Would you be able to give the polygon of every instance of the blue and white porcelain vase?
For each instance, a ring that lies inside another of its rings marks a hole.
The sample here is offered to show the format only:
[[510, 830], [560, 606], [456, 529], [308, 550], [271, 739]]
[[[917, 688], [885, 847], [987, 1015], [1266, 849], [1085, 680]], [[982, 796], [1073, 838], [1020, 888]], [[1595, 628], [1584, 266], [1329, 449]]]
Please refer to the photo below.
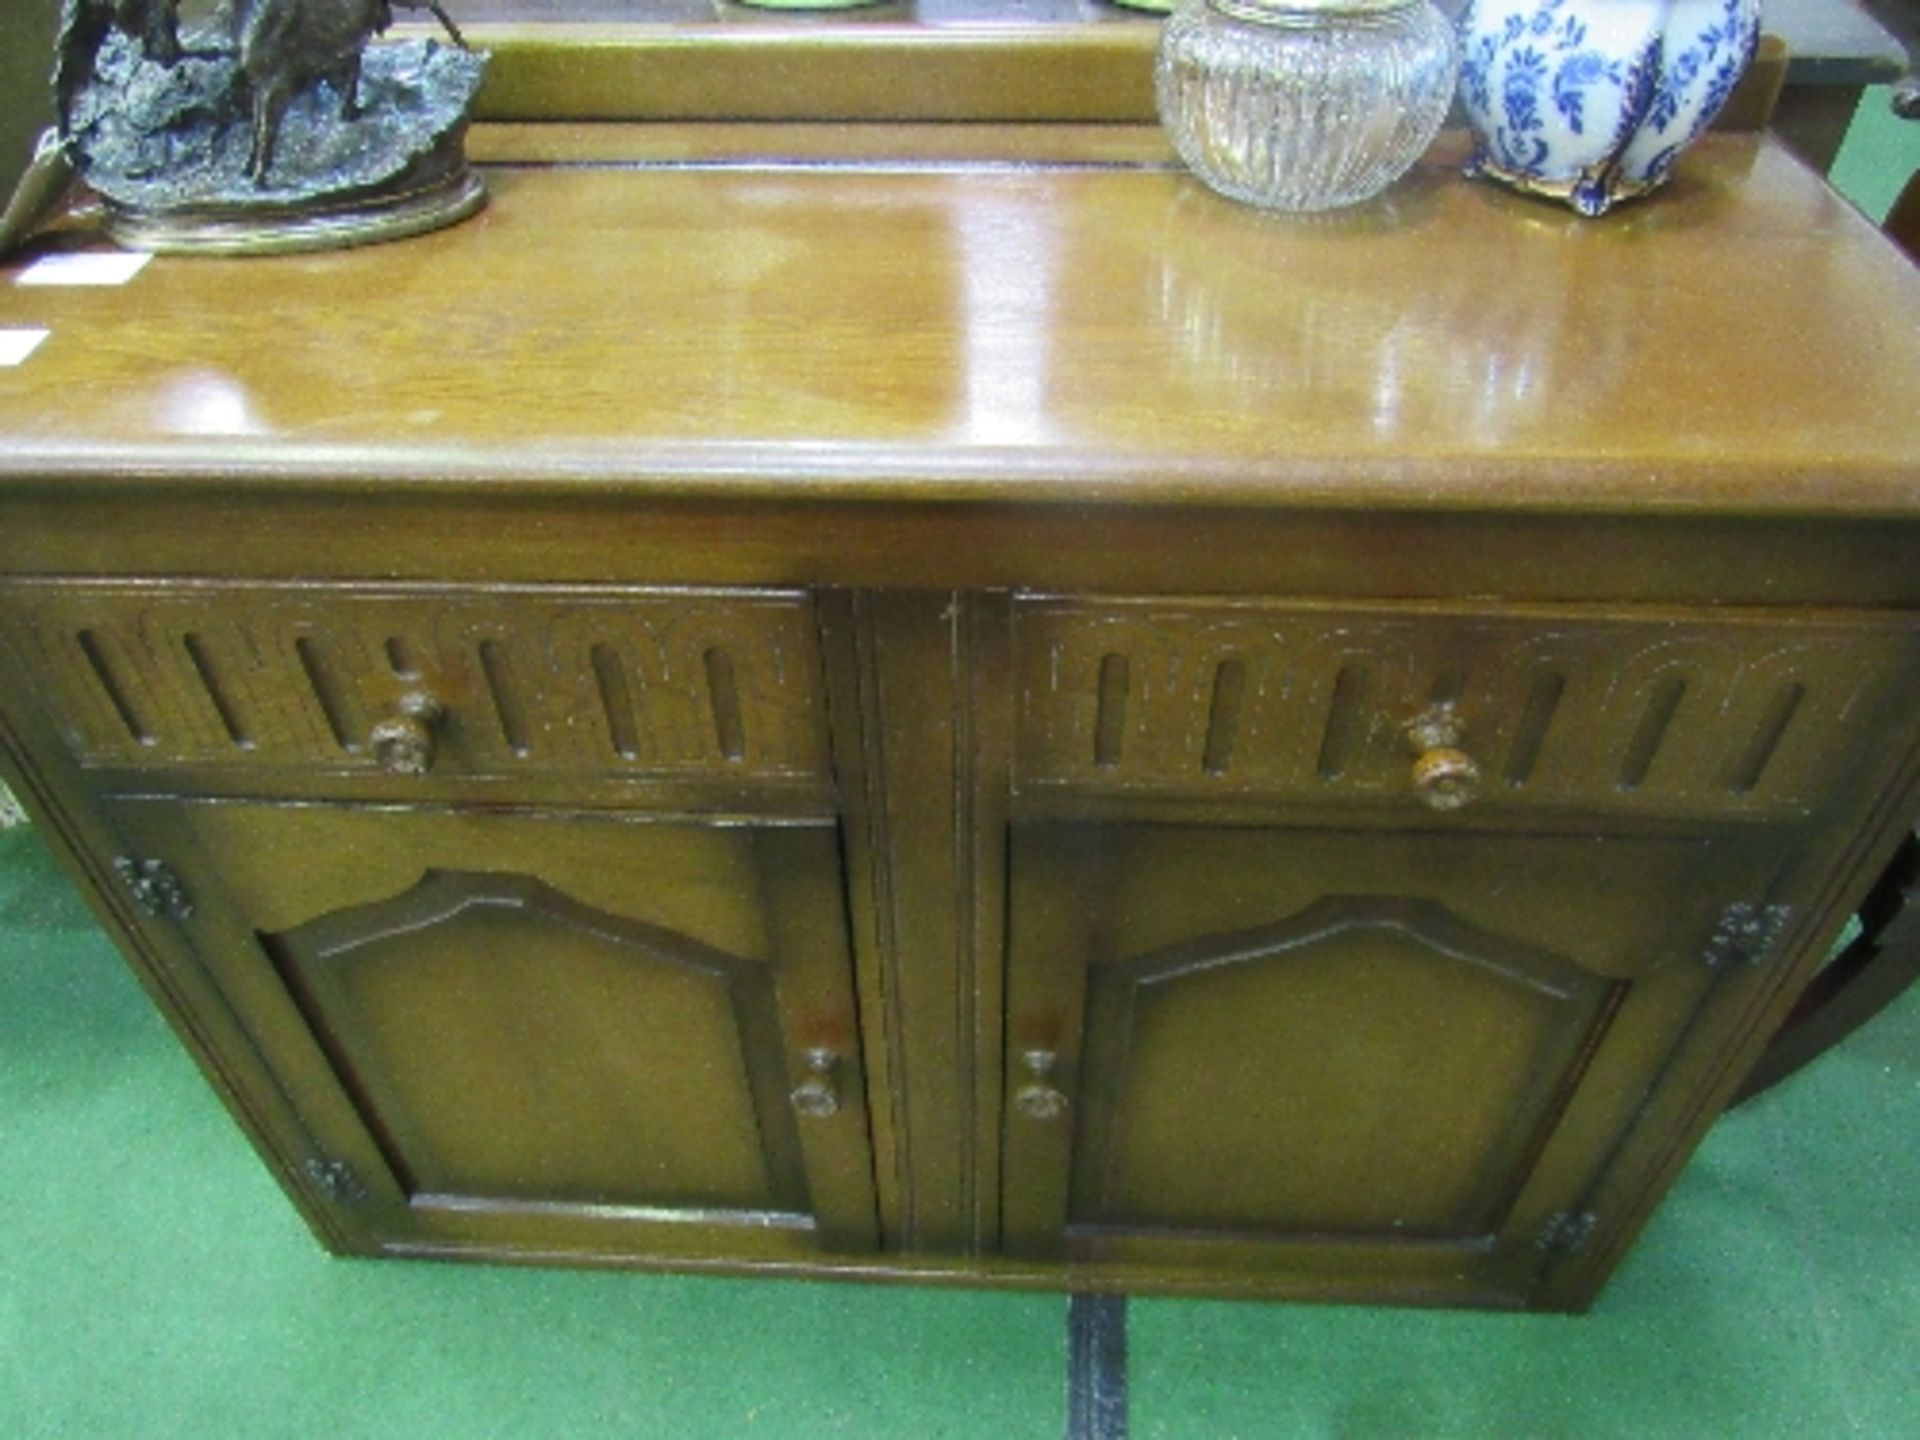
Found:
[[1524, 191], [1565, 200], [1584, 215], [1598, 216], [1620, 200], [1643, 194], [1662, 184], [1679, 152], [1707, 128], [1745, 71], [1758, 45], [1760, 0], [1470, 0], [1459, 20], [1464, 48], [1459, 97], [1476, 134], [1471, 172], [1491, 176]]

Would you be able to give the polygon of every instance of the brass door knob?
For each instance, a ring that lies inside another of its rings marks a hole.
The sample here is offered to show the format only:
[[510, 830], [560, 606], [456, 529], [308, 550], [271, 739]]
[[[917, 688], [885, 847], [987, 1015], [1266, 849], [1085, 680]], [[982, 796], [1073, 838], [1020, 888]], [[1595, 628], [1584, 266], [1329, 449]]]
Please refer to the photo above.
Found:
[[839, 1057], [835, 1051], [827, 1048], [814, 1048], [805, 1053], [809, 1077], [791, 1092], [790, 1100], [797, 1113], [808, 1118], [827, 1118], [839, 1113], [840, 1103], [835, 1078]]
[[369, 734], [369, 747], [377, 763], [389, 773], [397, 775], [424, 775], [431, 769], [437, 755], [437, 731], [445, 716], [444, 707], [433, 697], [423, 693], [411, 693], [402, 697], [396, 707], [399, 713], [375, 724]]
[[1411, 752], [1415, 755], [1410, 779], [1415, 793], [1430, 808], [1439, 812], [1460, 809], [1479, 794], [1482, 773], [1478, 764], [1463, 747], [1466, 725], [1450, 705], [1435, 705], [1407, 725], [1404, 732]]
[[1035, 1081], [1015, 1092], [1014, 1103], [1020, 1113], [1030, 1119], [1045, 1121], [1056, 1119], [1069, 1108], [1068, 1096], [1050, 1081], [1059, 1061], [1056, 1052], [1045, 1050], [1029, 1050], [1022, 1055], [1022, 1062]]

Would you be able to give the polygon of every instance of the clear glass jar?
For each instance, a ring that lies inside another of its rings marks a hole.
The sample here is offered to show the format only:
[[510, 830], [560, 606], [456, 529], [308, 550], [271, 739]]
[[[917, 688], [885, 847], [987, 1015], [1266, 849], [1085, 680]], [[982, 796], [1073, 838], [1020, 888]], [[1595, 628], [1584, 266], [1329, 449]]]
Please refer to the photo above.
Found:
[[1210, 187], [1231, 198], [1274, 210], [1311, 211], [1356, 203], [1375, 195], [1408, 169], [1432, 141], [1446, 113], [1456, 82], [1460, 52], [1454, 26], [1426, 0], [1184, 0], [1165, 24], [1155, 67], [1159, 116], [1181, 157]]

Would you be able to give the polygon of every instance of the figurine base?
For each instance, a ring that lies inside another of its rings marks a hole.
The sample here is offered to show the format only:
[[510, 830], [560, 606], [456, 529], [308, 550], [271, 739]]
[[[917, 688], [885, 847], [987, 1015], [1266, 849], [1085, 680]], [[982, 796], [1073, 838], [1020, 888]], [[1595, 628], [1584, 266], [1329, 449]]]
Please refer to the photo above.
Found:
[[109, 237], [124, 248], [171, 254], [273, 255], [365, 245], [410, 237], [457, 223], [483, 208], [487, 195], [481, 180], [463, 165], [413, 186], [353, 196], [350, 201], [324, 200], [278, 206], [188, 206], [164, 210], [147, 210], [106, 200], [103, 221]]

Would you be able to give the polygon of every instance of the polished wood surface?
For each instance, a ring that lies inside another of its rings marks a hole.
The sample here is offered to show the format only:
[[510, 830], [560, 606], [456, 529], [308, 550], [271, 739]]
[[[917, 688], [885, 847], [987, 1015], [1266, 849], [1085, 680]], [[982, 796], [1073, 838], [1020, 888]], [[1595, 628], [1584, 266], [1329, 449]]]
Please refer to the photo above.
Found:
[[[1021, 0], [1018, 6], [978, 0], [876, 4], [815, 14], [685, 0], [573, 0], [532, 13], [511, 3], [462, 6], [463, 33], [493, 57], [475, 112], [493, 121], [937, 121], [1156, 122], [1152, 72], [1163, 16], [1093, 0]], [[1820, 57], [1804, 60], [1771, 35], [1715, 124], [1718, 129], [1763, 129], [1788, 77], [1833, 88]], [[440, 39], [440, 30], [433, 22], [396, 26], [395, 37]], [[1441, 9], [1457, 13], [1462, 0], [1442, 0]], [[1842, 77], [1856, 94], [1861, 74]]]
[[1596, 225], [1457, 176], [1458, 137], [1377, 205], [1319, 221], [1257, 216], [1205, 193], [1140, 127], [727, 126], [482, 129], [495, 204], [479, 222], [406, 245], [274, 261], [156, 260], [123, 288], [0, 287], [0, 316], [54, 335], [0, 381], [0, 765], [316, 1233], [338, 1251], [1553, 1308], [1589, 1302], [1920, 809], [1920, 419], [1899, 402], [1920, 353], [1920, 294], [1900, 254], [1769, 140], [1716, 136], [1687, 157], [1671, 191]]
[[[535, 818], [139, 802], [119, 806], [115, 820], [130, 840], [164, 835], [192, 909], [181, 927], [238, 1018], [302, 1104], [313, 1167], [342, 1167], [355, 1192], [339, 1198], [361, 1249], [457, 1236], [605, 1250], [743, 1246], [769, 1256], [874, 1246], [874, 1216], [861, 1074], [832, 833]], [[806, 1056], [829, 1050], [830, 1113], [807, 1113], [788, 1098], [811, 1078]]]
[[1578, 1211], [1597, 1167], [1633, 1115], [1622, 1097], [1644, 1092], [1716, 978], [1693, 955], [1717, 908], [1706, 897], [1763, 887], [1779, 857], [1749, 839], [1639, 839], [1117, 823], [1100, 826], [1019, 826], [1013, 836], [1008, 1071], [1036, 1050], [1058, 1057], [1051, 1078], [1068, 1096], [1059, 1115], [1007, 1113], [1008, 1245], [1015, 1253], [1103, 1258], [1159, 1242], [1269, 1276], [1289, 1276], [1344, 1249], [1358, 1267], [1430, 1287], [1449, 1265], [1456, 1283], [1526, 1295], [1553, 1257], [1538, 1240], [1551, 1215]]
[[[33, 362], [0, 375], [5, 477], [221, 476], [237, 486], [329, 476], [427, 483], [479, 479], [543, 492], [613, 484], [732, 499], [861, 496], [1005, 504], [1203, 502], [1336, 507], [1727, 510], [1749, 513], [1913, 513], [1920, 426], [1902, 379], [1920, 371], [1920, 332], [1899, 317], [1920, 300], [1920, 279], [1845, 205], [1767, 143], [1715, 138], [1684, 160], [1670, 193], [1598, 226], [1428, 163], [1374, 205], [1316, 220], [1264, 219], [1220, 200], [1174, 169], [891, 165], [768, 173], [764, 164], [604, 171], [500, 167], [488, 175], [494, 202], [473, 224], [407, 244], [261, 267], [242, 260], [159, 260], [123, 291], [6, 291], [0, 315], [55, 330]], [[1728, 325], [1728, 296], [1750, 297]]]
[[626, 120], [1141, 121], [1153, 118], [1152, 62], [1160, 27], [1152, 20], [1115, 9], [1103, 23], [941, 26], [906, 23], [892, 6], [822, 17], [735, 10], [726, 24], [689, 24], [682, 16], [651, 24], [626, 18], [551, 25], [534, 22], [484, 22], [464, 27], [471, 42], [494, 55], [475, 113], [485, 120]]

